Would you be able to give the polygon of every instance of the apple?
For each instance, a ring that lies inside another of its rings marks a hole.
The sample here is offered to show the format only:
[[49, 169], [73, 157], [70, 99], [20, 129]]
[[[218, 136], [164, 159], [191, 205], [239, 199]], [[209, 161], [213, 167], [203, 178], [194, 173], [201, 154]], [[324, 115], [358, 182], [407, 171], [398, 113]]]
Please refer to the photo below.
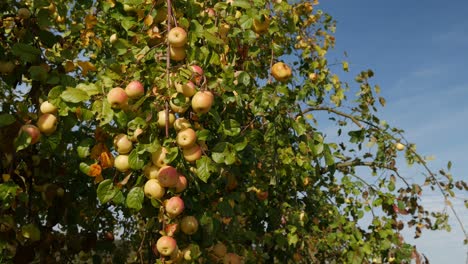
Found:
[[396, 149], [399, 151], [401, 151], [405, 149], [405, 145], [399, 142], [398, 141], [395, 145]]
[[138, 142], [138, 136], [139, 136], [144, 132], [142, 128], [137, 128], [133, 131], [133, 135], [130, 138], [131, 141], [134, 142]]
[[41, 136], [41, 132], [40, 131], [36, 126], [29, 124], [25, 125], [24, 125], [20, 128], [20, 132], [23, 131], [27, 133], [31, 137], [31, 141], [30, 143], [31, 145], [36, 144], [39, 140]]
[[158, 179], [161, 185], [161, 186], [169, 188], [176, 187], [178, 180], [178, 173], [176, 169], [174, 167], [170, 166], [164, 166], [158, 170]]
[[152, 199], [160, 199], [164, 196], [165, 192], [165, 188], [161, 186], [157, 179], [150, 179], [145, 183], [144, 188], [144, 192], [146, 196]]
[[113, 141], [116, 151], [120, 154], [126, 154], [130, 152], [133, 148], [133, 144], [126, 134], [117, 134], [119, 135], [115, 136]]
[[270, 20], [267, 16], [263, 15], [262, 16], [260, 19], [254, 19], [253, 24], [253, 28], [254, 32], [258, 33], [258, 34], [267, 32], [269, 27]]
[[263, 201], [267, 199], [268, 197], [268, 191], [265, 191], [257, 190], [256, 193], [257, 198], [261, 201]]
[[234, 253], [228, 253], [224, 256], [223, 260], [223, 264], [241, 264], [242, 262], [241, 257], [238, 255]]
[[140, 82], [135, 80], [133, 81], [132, 81], [126, 86], [125, 91], [128, 97], [132, 99], [137, 99], [144, 95], [145, 92], [143, 84]]
[[286, 64], [282, 62], [278, 62], [274, 64], [271, 69], [271, 73], [276, 80], [282, 82], [287, 81], [292, 75], [292, 71], [290, 67]]
[[183, 28], [179, 27], [174, 27], [168, 32], [167, 37], [169, 44], [173, 47], [179, 48], [184, 46], [187, 42], [187, 33]]
[[31, 12], [26, 8], [19, 8], [17, 14], [20, 19], [29, 19], [31, 15]]
[[213, 94], [209, 91], [198, 91], [193, 97], [191, 102], [193, 111], [197, 113], [201, 113], [201, 114], [209, 112], [213, 103], [214, 99], [214, 98]]
[[174, 218], [181, 214], [184, 210], [184, 202], [180, 197], [176, 196], [172, 197], [168, 200], [166, 200], [165, 205], [165, 209], [167, 214], [170, 218]]
[[314, 82], [316, 81], [318, 77], [316, 73], [314, 71], [312, 74], [311, 72], [308, 76], [309, 80], [313, 82]]
[[179, 175], [177, 185], [176, 183], [175, 189], [175, 193], [180, 193], [184, 191], [187, 187], [188, 183], [186, 177], [182, 175]]
[[176, 113], [182, 114], [186, 112], [189, 106], [190, 99], [188, 97], [182, 96], [185, 98], [185, 102], [184, 102], [180, 105], [175, 104], [173, 100], [178, 97], [178, 93], [174, 93], [171, 97], [171, 100], [169, 101], [170, 105], [172, 111]]
[[124, 11], [130, 13], [136, 12], [136, 8], [133, 6], [128, 4], [124, 4], [123, 7]]
[[198, 220], [193, 216], [186, 216], [182, 218], [181, 223], [181, 228], [182, 232], [188, 235], [192, 235], [196, 233], [198, 229], [199, 225]]
[[[166, 114], [165, 110], [162, 110], [158, 112], [158, 118], [157, 122], [159, 127], [164, 128], [166, 125]], [[175, 116], [173, 113], [169, 113], [168, 118], [169, 116], [169, 127], [172, 127], [175, 120]]]
[[116, 33], [112, 34], [109, 38], [109, 42], [112, 44], [114, 44], [118, 41], [118, 37]]
[[125, 107], [128, 103], [128, 96], [124, 89], [120, 87], [116, 87], [111, 89], [108, 94], [107, 97], [108, 102], [110, 103], [112, 108], [116, 108], [119, 109]]
[[40, 112], [43, 114], [55, 114], [57, 111], [57, 107], [50, 103], [51, 102], [45, 101], [40, 105]]
[[189, 148], [195, 144], [197, 140], [197, 136], [195, 132], [192, 128], [186, 128], [182, 130], [180, 130], [177, 134], [176, 139], [176, 143], [182, 148]]
[[175, 239], [169, 236], [163, 236], [159, 238], [156, 244], [156, 247], [159, 253], [164, 256], [170, 256], [177, 248], [177, 243]]
[[165, 224], [167, 225], [164, 227], [165, 236], [166, 235], [173, 237], [177, 232], [178, 234], [179, 228], [179, 224], [177, 223], [173, 223], [169, 224]]
[[0, 61], [0, 74], [8, 74], [12, 73], [15, 67], [15, 64], [13, 62], [9, 61]]
[[168, 153], [167, 149], [164, 147], [160, 147], [156, 150], [157, 151], [152, 153], [152, 157], [151, 158], [154, 165], [160, 168], [168, 164], [164, 161], [167, 153]]
[[190, 67], [192, 71], [192, 78], [191, 78], [196, 84], [200, 84], [201, 81], [203, 77], [204, 73], [203, 69], [200, 66], [196, 65], [191, 65]]
[[143, 174], [149, 179], [157, 179], [159, 170], [159, 167], [151, 163], [145, 166], [143, 170]]
[[56, 116], [52, 114], [45, 114], [40, 116], [37, 122], [37, 126], [41, 132], [47, 135], [49, 135], [56, 131], [58, 122], [58, 120]]
[[192, 97], [196, 92], [196, 88], [195, 84], [191, 81], [188, 81], [187, 83], [183, 85], [179, 84], [179, 83], [175, 85], [177, 92], [182, 94], [187, 97]]
[[183, 155], [185, 160], [189, 162], [193, 162], [201, 158], [202, 154], [202, 150], [200, 146], [198, 144], [194, 144], [194, 145], [188, 148], [184, 148], [183, 151]]
[[114, 241], [115, 238], [113, 233], [109, 231], [107, 232], [105, 232], [104, 235], [105, 240], [109, 241], [113, 242], [111, 241]]
[[212, 8], [207, 8], [203, 11], [209, 16], [207, 17], [214, 18], [216, 15], [216, 11]]
[[182, 117], [183, 118], [180, 118], [176, 119], [173, 125], [176, 131], [179, 131], [183, 129], [192, 127], [190, 121]]
[[115, 158], [114, 162], [114, 166], [117, 170], [121, 172], [125, 172], [129, 170], [130, 169], [129, 162], [129, 156], [127, 155], [119, 155]]
[[212, 250], [215, 256], [217, 256], [219, 258], [223, 258], [227, 253], [227, 248], [223, 243], [219, 242], [217, 244], [213, 246]]
[[184, 47], [176, 47], [170, 46], [169, 53], [170, 51], [170, 58], [175, 61], [182, 61], [186, 56], [186, 52]]

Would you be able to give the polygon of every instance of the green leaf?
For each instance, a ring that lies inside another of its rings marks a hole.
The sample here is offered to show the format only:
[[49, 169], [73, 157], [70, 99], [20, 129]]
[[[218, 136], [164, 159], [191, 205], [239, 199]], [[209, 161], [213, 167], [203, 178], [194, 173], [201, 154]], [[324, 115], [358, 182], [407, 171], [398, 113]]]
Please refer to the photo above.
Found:
[[65, 91], [64, 90], [60, 96], [64, 101], [73, 103], [77, 103], [89, 100], [90, 98], [90, 96], [84, 91], [79, 89], [68, 87]]
[[251, 81], [250, 75], [246, 72], [242, 72], [238, 75], [237, 79], [239, 84], [240, 83], [244, 85], [247, 86], [251, 85], [250, 84], [250, 79]]
[[207, 31], [204, 31], [203, 34], [204, 38], [210, 43], [217, 45], [220, 45], [224, 43], [221, 39], [217, 37], [213, 34]]
[[142, 188], [140, 187], [133, 187], [129, 192], [126, 199], [126, 204], [128, 208], [134, 209], [137, 211], [141, 210], [144, 199], [144, 193]]
[[95, 84], [92, 83], [88, 84], [81, 83], [76, 86], [76, 89], [78, 89], [86, 92], [88, 96], [92, 96], [100, 93], [100, 92]]
[[212, 160], [208, 157], [204, 156], [202, 158], [196, 161], [197, 169], [197, 175], [199, 179], [206, 183], [210, 177], [212, 173], [216, 171], [216, 167]]
[[324, 146], [324, 150], [325, 160], [327, 166], [331, 166], [335, 164], [335, 162], [331, 152], [330, 147], [326, 144], [322, 145]]
[[139, 170], [143, 168], [145, 164], [145, 162], [139, 154], [138, 155], [139, 150], [138, 148], [134, 148], [129, 155], [129, 165], [132, 170]]
[[35, 225], [31, 223], [26, 225], [21, 228], [21, 233], [23, 237], [28, 239], [31, 241], [38, 241], [40, 238], [40, 232], [39, 228]]
[[292, 125], [293, 128], [296, 132], [298, 136], [304, 135], [307, 130], [307, 129], [304, 123], [300, 122], [293, 122]]
[[235, 136], [239, 134], [241, 130], [240, 124], [235, 120], [233, 119], [227, 119], [229, 120], [224, 120], [221, 124], [220, 128], [219, 128], [218, 132], [222, 133], [228, 136]]
[[15, 149], [17, 152], [22, 150], [28, 147], [29, 146], [32, 139], [30, 135], [26, 132], [22, 130], [21, 131], [18, 136], [14, 139], [14, 143]]
[[225, 142], [221, 142], [216, 145], [215, 146], [212, 150], [212, 159], [217, 163], [223, 163], [227, 165], [229, 165], [233, 164], [236, 160], [236, 154], [235, 147], [230, 143]]
[[44, 67], [40, 66], [32, 66], [29, 68], [29, 72], [31, 76], [32, 80], [36, 80], [42, 82], [46, 82], [47, 80], [48, 75], [46, 70]]
[[97, 120], [99, 120], [101, 126], [107, 124], [112, 121], [114, 114], [114, 112], [107, 100], [98, 100], [93, 103], [92, 107], [92, 111], [98, 114], [97, 116]]
[[252, 8], [252, 4], [248, 1], [244, 0], [237, 0], [232, 2], [232, 6], [239, 7], [246, 9], [250, 9]]
[[77, 147], [77, 151], [79, 158], [83, 159], [89, 156], [90, 155], [91, 147], [94, 143], [94, 140], [90, 138], [86, 138], [82, 140], [81, 140], [78, 146]]
[[106, 179], [100, 183], [97, 189], [97, 196], [99, 200], [102, 204], [104, 204], [108, 202], [114, 198], [117, 195], [118, 191], [114, 186], [113, 181], [110, 179]]
[[3, 127], [13, 124], [15, 121], [16, 120], [14, 116], [10, 114], [8, 114], [4, 113], [6, 114], [0, 114], [0, 128]]
[[39, 57], [41, 55], [41, 51], [38, 49], [30, 45], [22, 43], [17, 43], [13, 45], [12, 49], [11, 49], [13, 54], [21, 59], [22, 61], [31, 63], [36, 61]]

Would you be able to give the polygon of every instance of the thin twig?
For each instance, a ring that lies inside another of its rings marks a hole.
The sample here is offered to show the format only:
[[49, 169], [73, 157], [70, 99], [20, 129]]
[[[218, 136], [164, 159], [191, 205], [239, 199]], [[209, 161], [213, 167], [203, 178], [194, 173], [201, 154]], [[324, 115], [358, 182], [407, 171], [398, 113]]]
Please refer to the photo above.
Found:
[[303, 115], [309, 112], [316, 111], [326, 111], [331, 112], [340, 116], [341, 116], [345, 117], [349, 119], [354, 123], [360, 128], [363, 129], [364, 127], [357, 118], [349, 114], [342, 112], [330, 107], [318, 106], [314, 106], [316, 107], [311, 107], [306, 109], [303, 111], [302, 111], [301, 115]]

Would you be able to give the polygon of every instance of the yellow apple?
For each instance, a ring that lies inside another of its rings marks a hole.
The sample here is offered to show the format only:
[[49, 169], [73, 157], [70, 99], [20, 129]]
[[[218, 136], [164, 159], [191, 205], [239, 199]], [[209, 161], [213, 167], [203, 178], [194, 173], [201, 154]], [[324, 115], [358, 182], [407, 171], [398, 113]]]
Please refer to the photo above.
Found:
[[171, 109], [173, 112], [181, 114], [185, 113], [189, 107], [190, 98], [183, 96], [185, 102], [177, 104], [174, 103], [175, 98], [177, 98], [178, 94], [179, 93], [175, 93], [171, 96], [171, 100], [169, 101]]
[[180, 61], [184, 60], [186, 56], [186, 52], [184, 47], [177, 47], [171, 46], [169, 51], [170, 53], [170, 58], [175, 61]]
[[197, 136], [195, 132], [192, 128], [186, 128], [184, 129], [179, 131], [176, 137], [176, 143], [182, 148], [189, 148], [195, 144], [197, 140]]
[[164, 147], [160, 147], [155, 151], [157, 152], [152, 153], [152, 157], [151, 158], [154, 165], [160, 168], [166, 165], [167, 165], [164, 160], [166, 156], [167, 152], [168, 153], [166, 148]]
[[55, 114], [57, 111], [57, 107], [50, 103], [51, 102], [45, 101], [41, 104], [40, 108], [40, 112], [43, 114]]
[[271, 69], [271, 73], [276, 80], [282, 82], [284, 82], [291, 78], [292, 74], [292, 71], [290, 67], [286, 64], [282, 62], [278, 62], [274, 64]]
[[399, 142], [395, 144], [396, 149], [399, 151], [401, 151], [405, 149], [405, 145]]
[[[158, 120], [157, 122], [159, 127], [164, 128], [166, 125], [166, 115], [165, 110], [163, 110], [158, 112]], [[169, 127], [172, 127], [175, 120], [175, 116], [173, 113], [169, 113], [168, 117], [169, 123]]]
[[115, 158], [114, 162], [114, 166], [117, 170], [121, 172], [125, 172], [129, 170], [130, 169], [129, 162], [129, 156], [127, 155], [119, 155]]
[[120, 154], [126, 154], [130, 152], [133, 148], [133, 144], [126, 134], [119, 134], [114, 137], [114, 141], [113, 141], [116, 151]]
[[187, 97], [192, 97], [196, 92], [196, 88], [195, 84], [191, 81], [188, 81], [187, 83], [183, 85], [179, 83], [176, 83], [175, 85], [177, 92], [182, 94]]
[[169, 44], [173, 47], [179, 48], [184, 46], [187, 42], [187, 34], [185, 30], [183, 28], [179, 27], [175, 27], [171, 29], [168, 34], [167, 37]]
[[173, 125], [176, 131], [179, 131], [183, 129], [192, 127], [192, 126], [189, 120], [186, 119], [182, 117], [176, 119]]
[[150, 179], [145, 183], [144, 188], [144, 192], [146, 196], [152, 199], [160, 199], [164, 196], [165, 192], [165, 188], [161, 186], [157, 179]]
[[143, 174], [149, 179], [157, 179], [159, 170], [159, 167], [151, 163], [145, 166], [143, 170]]
[[128, 96], [124, 89], [120, 87], [116, 87], [111, 89], [108, 94], [107, 97], [108, 102], [110, 103], [112, 108], [118, 108], [116, 109], [124, 108], [128, 103]]
[[58, 120], [56, 116], [52, 114], [45, 114], [40, 116], [37, 122], [37, 126], [41, 132], [45, 134], [45, 135], [49, 135], [56, 131], [58, 123]]
[[210, 110], [214, 100], [214, 98], [213, 94], [209, 91], [198, 91], [193, 97], [191, 102], [193, 111], [197, 113], [206, 113]]
[[194, 144], [194, 145], [188, 148], [184, 148], [183, 151], [183, 153], [184, 159], [188, 161], [189, 162], [193, 162], [201, 158], [202, 154], [202, 150], [200, 146], [198, 144]]

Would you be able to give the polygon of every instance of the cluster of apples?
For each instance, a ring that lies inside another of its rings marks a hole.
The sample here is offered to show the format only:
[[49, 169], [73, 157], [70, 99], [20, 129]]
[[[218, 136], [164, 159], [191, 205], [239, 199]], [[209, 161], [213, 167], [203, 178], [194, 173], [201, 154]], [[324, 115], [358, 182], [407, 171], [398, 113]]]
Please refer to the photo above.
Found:
[[37, 143], [40, 139], [42, 134], [44, 134], [48, 136], [52, 134], [56, 131], [58, 123], [58, 119], [56, 115], [57, 111], [57, 107], [45, 100], [40, 107], [40, 115], [35, 125], [31, 124], [26, 124], [21, 127], [20, 131], [26, 132], [31, 138], [30, 144], [32, 145]]

